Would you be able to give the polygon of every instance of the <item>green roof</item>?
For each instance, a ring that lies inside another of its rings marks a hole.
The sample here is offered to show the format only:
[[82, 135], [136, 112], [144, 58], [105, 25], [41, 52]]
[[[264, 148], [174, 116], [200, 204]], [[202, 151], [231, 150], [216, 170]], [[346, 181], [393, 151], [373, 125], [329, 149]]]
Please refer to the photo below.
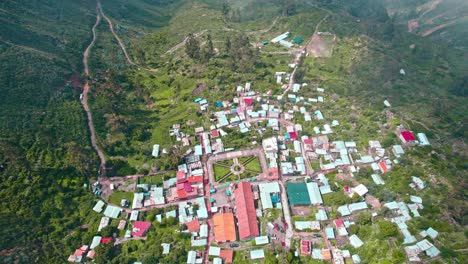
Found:
[[304, 39], [302, 37], [298, 36], [294, 38], [293, 41], [294, 42], [298, 44], [303, 42]]
[[306, 183], [302, 182], [303, 183], [297, 183], [287, 182], [287, 192], [290, 206], [299, 205], [309, 205], [311, 204]]

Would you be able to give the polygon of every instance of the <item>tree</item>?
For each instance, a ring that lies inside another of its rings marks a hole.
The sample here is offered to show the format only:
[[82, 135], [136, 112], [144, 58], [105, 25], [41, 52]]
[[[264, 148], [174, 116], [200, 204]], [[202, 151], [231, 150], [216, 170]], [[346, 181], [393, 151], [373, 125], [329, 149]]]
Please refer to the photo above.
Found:
[[382, 220], [378, 222], [378, 225], [380, 229], [380, 233], [383, 238], [392, 237], [397, 235], [398, 233], [398, 229], [396, 225], [396, 224], [386, 221]]
[[222, 8], [222, 13], [224, 17], [228, 17], [227, 16], [229, 13], [231, 9], [229, 3], [226, 1], [224, 1]]
[[224, 50], [225, 48], [225, 53], [230, 54], [231, 50], [231, 42], [229, 37], [227, 37], [225, 43]]
[[94, 258], [95, 262], [100, 264], [103, 263], [111, 263], [111, 262], [114, 258], [116, 256], [120, 253], [120, 248], [119, 246], [115, 246], [111, 243], [107, 243], [105, 244], [101, 244], [95, 248], [95, 254]]
[[116, 228], [112, 226], [109, 225], [109, 226], [104, 227], [101, 231], [102, 238], [103, 237], [111, 237], [114, 233]]
[[185, 46], [185, 50], [187, 55], [191, 58], [195, 60], [201, 59], [200, 58], [200, 44], [199, 42], [192, 33], [190, 33], [187, 38], [187, 40]]

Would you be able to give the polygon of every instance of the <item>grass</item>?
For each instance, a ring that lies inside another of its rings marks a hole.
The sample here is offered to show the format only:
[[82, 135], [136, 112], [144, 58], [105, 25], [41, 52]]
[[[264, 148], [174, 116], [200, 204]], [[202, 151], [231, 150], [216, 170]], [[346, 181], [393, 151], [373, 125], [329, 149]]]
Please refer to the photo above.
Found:
[[117, 192], [113, 192], [111, 196], [109, 198], [109, 203], [115, 204], [116, 205], [120, 205], [122, 199], [126, 199], [130, 203], [132, 203], [133, 197], [133, 193], [129, 192], [115, 191]]
[[262, 172], [262, 168], [260, 162], [258, 158], [254, 156], [251, 156], [247, 157], [242, 157], [244, 161], [242, 162], [240, 157], [239, 162], [241, 162], [247, 170], [249, 170], [260, 173]]
[[138, 178], [138, 183], [141, 184], [148, 184], [153, 185], [162, 186], [164, 179], [167, 179], [175, 176], [172, 174], [162, 174], [158, 175], [148, 176]]
[[214, 164], [213, 167], [214, 172], [215, 176], [215, 181], [217, 181], [217, 182], [223, 178], [225, 176], [226, 176], [231, 173], [230, 168], [229, 168]]

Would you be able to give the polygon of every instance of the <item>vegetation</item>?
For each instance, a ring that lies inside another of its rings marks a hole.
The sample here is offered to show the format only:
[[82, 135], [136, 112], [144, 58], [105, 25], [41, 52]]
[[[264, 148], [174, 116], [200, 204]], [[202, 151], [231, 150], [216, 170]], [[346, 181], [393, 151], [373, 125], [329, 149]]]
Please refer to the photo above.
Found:
[[[235, 95], [235, 85], [253, 81], [256, 91], [279, 93], [274, 77], [275, 71], [287, 71], [292, 54], [267, 54], [285, 50], [273, 44], [258, 50], [252, 46], [290, 28], [296, 36], [310, 37], [318, 20], [329, 14], [318, 30], [336, 34], [332, 57], [305, 58], [300, 69], [303, 81], [316, 86], [325, 87], [332, 95], [323, 110], [325, 116], [336, 116], [344, 132], [331, 140], [359, 138], [358, 146], [366, 145], [369, 139], [378, 139], [387, 147], [397, 142], [392, 130], [400, 123], [412, 130], [425, 132], [433, 143], [431, 147], [409, 149], [404, 159], [384, 176], [385, 186], [375, 186], [364, 172], [356, 176], [382, 202], [408, 198], [406, 194], [421, 195], [425, 204], [420, 217], [407, 223], [413, 232], [432, 226], [441, 233], [436, 245], [441, 249], [444, 262], [463, 262], [464, 255], [457, 250], [466, 247], [466, 204], [464, 183], [466, 178], [466, 74], [467, 42], [465, 20], [444, 29], [453, 34], [433, 34], [429, 39], [407, 33], [406, 21], [419, 15], [411, 10], [391, 18], [377, 1], [266, 1], [184, 1], [102, 0], [103, 9], [113, 21], [115, 29], [126, 45], [131, 58], [140, 65], [157, 68], [157, 72], [147, 71], [127, 64], [122, 52], [104, 22], [97, 28], [98, 38], [90, 56], [91, 78], [90, 102], [99, 144], [108, 158], [109, 175], [124, 175], [174, 169], [187, 149], [172, 147], [176, 141], [168, 132], [174, 123], [180, 124], [183, 132], [193, 135], [194, 126], [208, 126], [209, 117], [200, 112], [193, 100], [195, 96], [214, 101]], [[0, 164], [1, 224], [0, 261], [8, 263], [62, 263], [78, 246], [90, 243], [100, 218], [90, 210], [96, 201], [88, 186], [98, 174], [98, 159], [90, 144], [86, 117], [79, 100], [82, 87], [82, 53], [92, 37], [90, 29], [95, 20], [95, 4], [87, 1], [14, 1], [1, 2], [0, 59]], [[160, 224], [154, 221], [154, 215], [148, 214], [155, 227], [150, 231], [147, 241], [131, 241], [119, 247], [99, 246], [96, 250], [96, 263], [132, 263], [136, 261], [147, 263], [183, 263], [190, 240], [174, 230], [181, 228], [172, 219]], [[399, 237], [393, 225], [378, 220], [372, 225], [363, 217], [363, 225], [350, 228], [366, 243], [365, 247], [350, 250], [368, 263], [378, 263], [384, 258], [395, 264], [405, 262]], [[253, 130], [245, 135], [227, 128], [226, 147], [242, 148], [261, 137]], [[314, 263], [310, 259], [302, 261], [291, 253], [276, 247], [267, 252], [265, 263]], [[354, 200], [336, 192], [322, 196], [326, 205], [337, 206]], [[425, 191], [417, 192], [407, 187], [412, 174], [421, 178], [429, 185]], [[153, 143], [169, 150], [159, 158], [151, 157]], [[243, 252], [235, 252], [235, 263], [251, 263]], [[170, 255], [162, 255], [160, 243], [171, 243], [173, 247]], [[189, 41], [179, 49], [165, 53], [191, 33]], [[117, 204], [129, 194], [117, 192], [109, 199]], [[422, 20], [433, 18], [442, 13], [443, 8], [428, 13]], [[226, 167], [215, 166], [215, 175], [226, 174]], [[415, 1], [383, 1], [386, 7], [392, 8], [391, 3], [411, 3]], [[387, 98], [393, 106], [386, 110], [381, 102]], [[207, 88], [198, 94], [193, 94], [200, 83]], [[255, 171], [258, 163], [252, 162], [245, 166]], [[304, 132], [311, 133], [313, 126], [304, 124]], [[439, 25], [450, 15], [434, 21]], [[424, 31], [431, 25], [425, 24], [419, 30]], [[402, 67], [408, 74], [397, 74]], [[269, 32], [258, 31], [270, 27]], [[191, 119], [196, 125], [187, 125]]]

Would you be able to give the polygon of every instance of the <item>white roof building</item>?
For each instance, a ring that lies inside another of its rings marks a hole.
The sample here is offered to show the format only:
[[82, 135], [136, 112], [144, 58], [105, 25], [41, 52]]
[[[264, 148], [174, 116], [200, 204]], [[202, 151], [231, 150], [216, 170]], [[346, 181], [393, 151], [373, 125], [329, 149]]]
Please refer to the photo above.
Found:
[[263, 209], [269, 209], [273, 208], [273, 206], [270, 194], [273, 193], [280, 193], [280, 188], [278, 182], [271, 182], [267, 183], [262, 183], [258, 185]]
[[99, 200], [95, 205], [93, 208], [93, 212], [94, 211], [98, 213], [101, 213], [105, 204], [102, 200]]
[[122, 211], [122, 209], [118, 207], [114, 206], [108, 205], [105, 211], [104, 210], [104, 215], [110, 218], [118, 218], [118, 217]]

